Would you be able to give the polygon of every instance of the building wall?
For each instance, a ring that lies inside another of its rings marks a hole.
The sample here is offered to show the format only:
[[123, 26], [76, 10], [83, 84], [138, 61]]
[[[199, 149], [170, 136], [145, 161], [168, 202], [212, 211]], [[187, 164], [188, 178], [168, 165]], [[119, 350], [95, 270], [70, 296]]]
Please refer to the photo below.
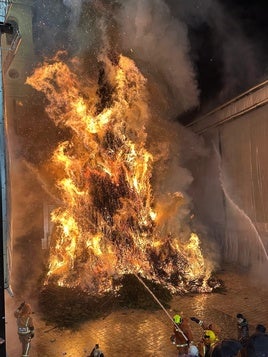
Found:
[[32, 0], [13, 0], [11, 6], [9, 6], [5, 18], [5, 22], [9, 22], [19, 30], [19, 35], [16, 30], [13, 35], [2, 34], [1, 38], [2, 58], [3, 90], [3, 108], [5, 132], [5, 140], [6, 164], [5, 168], [7, 179], [7, 195], [6, 200], [8, 215], [8, 241], [7, 248], [9, 263], [8, 271], [11, 271], [13, 263], [12, 252], [14, 234], [14, 223], [18, 217], [13, 214], [16, 209], [16, 205], [14, 201], [18, 195], [17, 192], [22, 183], [19, 186], [14, 180], [14, 174], [18, 170], [17, 143], [17, 135], [20, 135], [20, 124], [25, 120], [24, 109], [24, 100], [28, 97], [31, 90], [30, 87], [25, 85], [25, 80], [31, 70], [34, 59], [32, 32]]
[[262, 262], [268, 261], [267, 251], [268, 247], [268, 162], [267, 158], [268, 148], [268, 100], [267, 82], [258, 87], [261, 91], [255, 89], [230, 102], [199, 121], [192, 124], [191, 129], [203, 136], [209, 150], [209, 155], [201, 160], [197, 165], [193, 164], [192, 168], [195, 179], [194, 199], [198, 216], [208, 227], [208, 232], [220, 245], [222, 249], [224, 260], [238, 262], [246, 266], [254, 265], [257, 261]]
[[35, 58], [34, 53], [32, 29], [32, 0], [14, 0], [7, 15], [6, 21], [16, 25], [19, 31], [20, 37], [20, 42], [16, 49], [12, 47], [10, 35], [2, 35], [3, 61], [3, 68], [4, 90], [6, 119], [9, 124], [9, 127], [14, 127], [17, 132], [21, 126], [21, 121], [23, 121], [23, 102], [32, 90], [25, 82], [26, 78], [31, 72]]

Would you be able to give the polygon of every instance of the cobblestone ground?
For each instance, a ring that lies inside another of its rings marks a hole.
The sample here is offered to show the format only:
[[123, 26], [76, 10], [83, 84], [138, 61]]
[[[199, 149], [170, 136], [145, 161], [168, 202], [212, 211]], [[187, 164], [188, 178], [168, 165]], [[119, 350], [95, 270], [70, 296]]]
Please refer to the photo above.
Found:
[[[114, 357], [118, 356], [135, 357], [139, 356], [148, 357], [155, 357], [176, 356], [176, 350], [169, 340], [172, 330], [172, 323], [165, 312], [161, 310], [154, 312], [131, 310], [119, 310], [102, 319], [85, 323], [80, 329], [74, 332], [67, 330], [62, 331], [46, 325], [41, 319], [37, 310], [33, 316], [36, 328], [36, 335], [32, 342], [31, 357], [58, 357], [62, 356], [77, 357], [84, 357], [88, 355], [95, 343], [99, 343], [105, 353], [105, 357]], [[203, 294], [191, 296], [176, 296], [171, 303], [171, 309], [167, 311], [172, 317], [175, 312], [181, 313], [185, 316], [195, 316], [209, 322], [215, 323], [222, 329], [221, 338], [236, 337], [236, 321], [235, 317], [237, 313], [243, 313], [247, 318], [250, 324], [250, 332], [254, 332], [254, 327], [259, 323], [268, 326], [268, 287], [254, 286], [249, 280], [247, 274], [221, 271], [220, 277], [224, 280], [227, 292], [219, 294]], [[16, 334], [14, 319], [12, 315], [17, 303], [12, 299], [11, 303], [7, 302], [7, 349], [8, 357], [20, 357], [20, 347]], [[197, 324], [191, 322], [195, 339], [197, 342], [202, 335], [202, 330]]]

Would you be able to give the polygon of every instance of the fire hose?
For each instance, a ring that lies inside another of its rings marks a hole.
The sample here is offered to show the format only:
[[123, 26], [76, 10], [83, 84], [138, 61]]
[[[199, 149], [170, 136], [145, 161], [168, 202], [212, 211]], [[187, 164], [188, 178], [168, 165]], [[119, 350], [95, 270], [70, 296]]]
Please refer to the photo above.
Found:
[[163, 310], [166, 314], [168, 317], [172, 322], [175, 327], [181, 334], [185, 339], [187, 342], [189, 341], [187, 337], [184, 333], [180, 328], [177, 323], [176, 324], [171, 316], [159, 300], [147, 286], [141, 278], [135, 273], [133, 273], [133, 274], [147, 290], [153, 297], [155, 300]]

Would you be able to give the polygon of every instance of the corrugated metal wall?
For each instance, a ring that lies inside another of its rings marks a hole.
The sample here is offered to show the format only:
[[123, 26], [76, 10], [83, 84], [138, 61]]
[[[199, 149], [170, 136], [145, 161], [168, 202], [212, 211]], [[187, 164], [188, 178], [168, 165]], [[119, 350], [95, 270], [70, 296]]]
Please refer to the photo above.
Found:
[[208, 226], [208, 234], [213, 236], [219, 243], [222, 248], [224, 260], [238, 262], [247, 267], [258, 261], [267, 261], [268, 239], [268, 105], [265, 104], [247, 112], [240, 116], [202, 132], [209, 149], [210, 154], [202, 159], [193, 169], [194, 181], [193, 197], [199, 219]]
[[[226, 204], [226, 230], [225, 237], [226, 243], [233, 249], [226, 249], [226, 253], [230, 255], [232, 251], [239, 259], [243, 264], [248, 264], [257, 258], [265, 257], [267, 254], [265, 249], [267, 245], [268, 199], [268, 162], [267, 158], [268, 150], [268, 106], [266, 105], [250, 112], [218, 128], [221, 148], [221, 157], [222, 179], [224, 197]], [[236, 247], [232, 246], [236, 243]]]

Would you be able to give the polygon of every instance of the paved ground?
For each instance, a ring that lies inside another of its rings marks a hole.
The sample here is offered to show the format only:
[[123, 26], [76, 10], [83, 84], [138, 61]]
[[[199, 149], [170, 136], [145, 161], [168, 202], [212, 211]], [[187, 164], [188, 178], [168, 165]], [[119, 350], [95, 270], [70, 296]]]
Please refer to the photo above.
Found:
[[[36, 310], [34, 317], [36, 328], [36, 335], [32, 342], [31, 357], [58, 357], [62, 356], [77, 357], [84, 357], [88, 355], [95, 343], [99, 343], [105, 353], [105, 357], [114, 357], [118, 356], [135, 357], [139, 356], [146, 357], [176, 357], [176, 350], [169, 340], [172, 330], [172, 323], [163, 310], [153, 312], [129, 310], [119, 310], [102, 319], [85, 323], [78, 331], [73, 332], [66, 330], [62, 331], [45, 325]], [[193, 316], [216, 323], [222, 330], [222, 338], [229, 337], [236, 337], [236, 322], [235, 317], [237, 313], [243, 313], [248, 319], [252, 333], [256, 324], [261, 323], [268, 327], [268, 289], [261, 284], [255, 285], [249, 281], [247, 273], [239, 272], [222, 271], [220, 277], [224, 280], [227, 290], [222, 294], [206, 294], [190, 296], [174, 296], [169, 313], [172, 317], [176, 311], [187, 316]], [[8, 357], [20, 357], [20, 347], [15, 330], [15, 323], [12, 313], [17, 305], [15, 300], [7, 297], [7, 347]], [[191, 322], [196, 342], [202, 335], [202, 329], [196, 324]]]

